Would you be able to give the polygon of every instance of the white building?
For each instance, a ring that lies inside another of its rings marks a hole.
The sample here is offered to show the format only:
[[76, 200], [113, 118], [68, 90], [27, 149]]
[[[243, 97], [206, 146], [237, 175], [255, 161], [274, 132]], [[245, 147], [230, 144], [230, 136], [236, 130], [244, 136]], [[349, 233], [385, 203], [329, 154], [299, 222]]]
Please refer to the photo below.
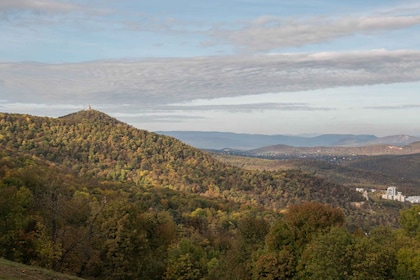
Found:
[[394, 186], [390, 186], [389, 188], [388, 186], [386, 193], [383, 195], [382, 196], [383, 199], [392, 200], [403, 202], [405, 202], [406, 198], [401, 192], [397, 192], [396, 187]]
[[410, 196], [406, 198], [406, 201], [409, 201], [411, 203], [419, 203], [420, 205], [420, 196]]
[[362, 194], [365, 199], [365, 200], [369, 200], [369, 198], [368, 191], [363, 188], [356, 188], [356, 191], [362, 193]]
[[360, 188], [356, 188], [356, 191], [362, 193], [362, 194], [365, 199], [365, 200], [369, 201], [369, 192], [373, 193], [376, 192], [376, 189], [368, 189]]

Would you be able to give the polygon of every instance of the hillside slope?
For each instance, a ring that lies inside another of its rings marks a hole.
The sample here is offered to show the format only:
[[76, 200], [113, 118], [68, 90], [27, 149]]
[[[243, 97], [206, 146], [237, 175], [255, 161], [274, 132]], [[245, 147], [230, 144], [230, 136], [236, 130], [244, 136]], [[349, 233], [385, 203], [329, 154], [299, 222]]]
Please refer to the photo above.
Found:
[[10, 261], [0, 258], [0, 279], [9, 280], [13, 279], [26, 280], [82, 280], [82, 278], [77, 277], [58, 273], [53, 271], [37, 267], [30, 266]]
[[420, 192], [420, 176], [419, 172], [420, 168], [420, 153], [415, 154], [401, 155], [390, 156], [392, 155], [383, 155], [371, 157], [364, 157], [358, 158], [352, 161], [345, 162], [342, 164], [344, 167], [378, 174], [378, 176], [384, 177], [393, 178], [392, 185], [402, 186], [406, 187], [412, 185], [412, 187], [407, 189], [404, 194], [411, 195], [418, 195]]
[[277, 173], [248, 171], [219, 162], [209, 154], [187, 145], [174, 138], [137, 129], [95, 110], [86, 110], [55, 119], [16, 114], [2, 114], [0, 124], [1, 137], [0, 146], [4, 150], [16, 151], [48, 160], [84, 176], [99, 177], [115, 181], [130, 182], [144, 186], [166, 187], [177, 190], [200, 194], [211, 197], [221, 197], [244, 203], [250, 203], [276, 209], [284, 208], [290, 203], [306, 200], [313, 200], [330, 203], [348, 208], [350, 202], [361, 199], [358, 194], [341, 187], [296, 171], [282, 171]]

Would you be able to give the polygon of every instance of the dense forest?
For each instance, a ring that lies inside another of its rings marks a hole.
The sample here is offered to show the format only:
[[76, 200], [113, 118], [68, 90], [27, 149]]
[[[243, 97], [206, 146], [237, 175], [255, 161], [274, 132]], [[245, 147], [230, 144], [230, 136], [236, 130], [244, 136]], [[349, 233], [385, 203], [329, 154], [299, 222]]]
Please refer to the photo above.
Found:
[[389, 203], [387, 212], [376, 211], [371, 202], [363, 203], [360, 194], [348, 188], [297, 170], [260, 171], [243, 169], [220, 162], [207, 153], [191, 147], [173, 138], [137, 129], [97, 111], [87, 110], [59, 118], [46, 118], [17, 114], [0, 114], [0, 257], [28, 264], [40, 266], [90, 279], [420, 279], [420, 207]]

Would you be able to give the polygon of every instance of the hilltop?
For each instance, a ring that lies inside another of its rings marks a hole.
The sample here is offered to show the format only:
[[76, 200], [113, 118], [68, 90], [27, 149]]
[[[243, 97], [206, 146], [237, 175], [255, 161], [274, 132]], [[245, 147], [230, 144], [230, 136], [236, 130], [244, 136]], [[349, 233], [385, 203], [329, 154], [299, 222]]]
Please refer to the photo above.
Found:
[[123, 122], [111, 117], [108, 115], [99, 111], [91, 109], [87, 109], [89, 110], [84, 110], [72, 113], [59, 118], [59, 119], [67, 121], [64, 123], [67, 124], [73, 124], [87, 122], [98, 122], [106, 124], [116, 125], [119, 124], [123, 124]]

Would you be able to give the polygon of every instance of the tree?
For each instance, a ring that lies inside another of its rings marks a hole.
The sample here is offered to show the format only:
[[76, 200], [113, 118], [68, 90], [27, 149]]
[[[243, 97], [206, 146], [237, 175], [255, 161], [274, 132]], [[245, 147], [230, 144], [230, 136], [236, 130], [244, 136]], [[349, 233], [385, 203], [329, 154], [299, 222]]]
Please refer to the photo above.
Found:
[[102, 277], [106, 279], [162, 279], [165, 272], [167, 253], [169, 246], [175, 238], [175, 226], [171, 218], [167, 213], [150, 211], [142, 212], [141, 206], [129, 203], [123, 199], [109, 204], [102, 214], [99, 220], [101, 224], [101, 231], [103, 234], [102, 258], [103, 264], [103, 273]]
[[264, 240], [269, 230], [269, 225], [264, 219], [251, 215], [241, 218], [238, 222], [238, 233], [240, 242], [247, 246], [254, 246], [263, 245]]
[[279, 220], [274, 222], [271, 226], [270, 230], [265, 238], [266, 250], [271, 251], [279, 251], [285, 248], [295, 249], [295, 241], [292, 230], [287, 223], [283, 220]]
[[352, 252], [352, 279], [375, 279], [379, 280], [384, 279], [392, 279], [395, 273], [397, 262], [396, 255], [397, 251], [396, 236], [390, 228], [383, 227], [379, 227], [374, 229], [366, 236], [362, 236], [356, 237]]
[[[351, 269], [353, 241], [352, 236], [344, 229], [342, 228], [332, 227], [329, 232], [321, 234], [310, 242], [303, 253], [299, 266], [299, 270], [298, 275], [300, 279], [347, 279], [352, 275], [352, 267]], [[368, 278], [359, 278], [363, 280]]]
[[413, 280], [420, 279], [420, 242], [414, 239], [405, 240], [403, 247], [399, 249], [396, 255], [397, 260], [396, 275], [396, 279], [401, 280]]
[[207, 268], [207, 259], [205, 251], [197, 244], [193, 244], [190, 240], [186, 239], [181, 239], [176, 246], [170, 249], [169, 254], [168, 263], [165, 276], [165, 280], [176, 280], [180, 279], [191, 280], [196, 280], [203, 279], [206, 274], [208, 273]]
[[305, 203], [290, 206], [288, 210], [285, 214], [285, 221], [289, 228], [296, 243], [297, 247], [302, 248], [305, 244], [309, 243], [314, 235], [321, 232], [328, 232], [330, 228], [336, 226], [341, 227], [344, 223], [345, 217], [341, 209], [333, 207], [329, 205], [315, 202], [303, 202]]
[[416, 237], [419, 241], [420, 239], [420, 205], [414, 205], [416, 206], [412, 206], [408, 209], [402, 210], [400, 213], [400, 223], [401, 227], [405, 230], [406, 234], [412, 237]]
[[253, 272], [253, 279], [265, 279], [269, 280], [286, 279], [292, 279], [295, 272], [296, 260], [293, 252], [285, 248], [277, 252], [269, 252], [262, 255], [258, 259], [254, 265]]

